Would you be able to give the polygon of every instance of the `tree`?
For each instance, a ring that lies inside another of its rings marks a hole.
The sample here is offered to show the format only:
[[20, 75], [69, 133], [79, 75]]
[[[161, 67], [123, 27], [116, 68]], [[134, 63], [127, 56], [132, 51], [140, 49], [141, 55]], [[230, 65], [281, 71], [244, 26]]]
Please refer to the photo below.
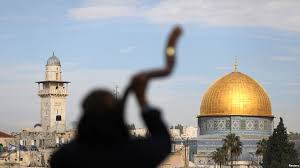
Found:
[[233, 161], [236, 161], [238, 157], [239, 157], [242, 152], [242, 144], [240, 140], [239, 136], [237, 136], [233, 133], [229, 133], [223, 140], [223, 147], [225, 151], [229, 156], [231, 163], [231, 168], [233, 168]]
[[298, 133], [290, 132], [288, 135], [289, 140], [300, 140], [300, 133]]
[[222, 164], [224, 164], [226, 161], [226, 153], [225, 149], [221, 147], [222, 148], [217, 148], [216, 151], [213, 152], [212, 158], [214, 161], [216, 163], [220, 165], [220, 168], [221, 168]]
[[261, 157], [262, 156], [264, 155], [267, 149], [267, 140], [265, 139], [263, 139], [257, 142], [257, 146], [256, 155]]
[[183, 134], [183, 126], [180, 124], [177, 125], [173, 128], [178, 129], [180, 130], [180, 134]]
[[256, 155], [262, 155], [266, 152], [267, 146], [267, 140], [265, 139], [263, 139], [257, 142], [257, 146]]
[[3, 151], [3, 145], [4, 144], [0, 143], [0, 156]]
[[299, 164], [299, 161], [297, 152], [294, 148], [294, 143], [289, 142], [288, 137], [288, 135], [285, 126], [284, 128], [283, 120], [281, 117], [278, 125], [274, 130], [272, 135], [270, 136], [268, 141], [267, 142], [267, 146], [266, 151], [263, 156], [263, 167], [266, 168], [282, 168], [289, 167], [289, 164]]

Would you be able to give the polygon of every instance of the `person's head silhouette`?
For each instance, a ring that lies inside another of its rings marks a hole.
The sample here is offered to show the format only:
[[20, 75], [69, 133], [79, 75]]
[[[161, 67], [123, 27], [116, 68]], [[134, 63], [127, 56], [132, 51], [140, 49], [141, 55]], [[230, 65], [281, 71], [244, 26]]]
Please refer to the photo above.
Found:
[[103, 89], [98, 89], [89, 93], [83, 101], [82, 104], [82, 106], [84, 114], [94, 113], [98, 113], [102, 115], [105, 115], [112, 114], [111, 111], [114, 111], [116, 107], [116, 102], [117, 102], [113, 95], [108, 91]]
[[[125, 142], [128, 138], [128, 130], [126, 125], [124, 119], [123, 113], [120, 107], [117, 99], [113, 96], [111, 92], [103, 89], [98, 89], [89, 93], [84, 99], [82, 103], [83, 114], [82, 115], [78, 127], [78, 139], [82, 142], [90, 142], [97, 141], [98, 143], [104, 141], [109, 144], [113, 144]], [[101, 137], [95, 137], [95, 134], [101, 135]]]

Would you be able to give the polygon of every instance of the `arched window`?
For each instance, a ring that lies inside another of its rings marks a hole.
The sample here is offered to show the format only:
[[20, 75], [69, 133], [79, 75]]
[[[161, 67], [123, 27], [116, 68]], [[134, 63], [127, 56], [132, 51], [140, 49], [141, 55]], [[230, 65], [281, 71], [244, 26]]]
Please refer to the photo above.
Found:
[[56, 121], [61, 121], [61, 115], [57, 115], [56, 117]]

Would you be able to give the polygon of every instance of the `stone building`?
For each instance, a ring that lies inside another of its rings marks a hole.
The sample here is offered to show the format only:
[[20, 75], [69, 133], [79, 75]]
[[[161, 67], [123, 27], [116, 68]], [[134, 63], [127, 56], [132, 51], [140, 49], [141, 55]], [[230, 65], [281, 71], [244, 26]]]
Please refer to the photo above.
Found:
[[189, 126], [185, 126], [187, 127], [183, 127], [183, 133], [181, 135], [182, 138], [185, 139], [190, 138], [188, 139], [196, 138], [198, 135], [198, 129], [197, 127]]
[[38, 94], [41, 98], [40, 109], [40, 124], [35, 124], [33, 128], [27, 128], [15, 134], [15, 136], [18, 140], [20, 145], [28, 148], [35, 147], [43, 149], [54, 148], [60, 145], [69, 141], [73, 138], [75, 131], [73, 130], [67, 130], [66, 125], [66, 98], [68, 95], [68, 82], [62, 80], [62, 73], [60, 59], [53, 54], [47, 61], [45, 75], [45, 80], [37, 82], [39, 87], [38, 88]]
[[40, 123], [36, 124], [31, 128], [25, 128], [18, 132], [12, 133], [12, 136], [0, 132], [0, 143], [7, 146], [9, 144], [14, 145], [14, 150], [9, 151], [2, 153], [1, 157], [3, 158], [0, 162], [0, 167], [7, 167], [11, 166], [24, 167], [31, 167], [35, 166], [42, 167], [47, 167], [52, 153], [60, 146], [72, 140], [76, 132], [75, 130], [68, 130], [66, 126], [66, 98], [68, 95], [68, 82], [62, 80], [62, 74], [60, 61], [54, 54], [47, 60], [45, 76], [45, 80], [37, 82], [39, 86], [38, 94], [41, 98], [40, 113]]
[[54, 54], [47, 60], [45, 76], [45, 80], [37, 82], [39, 86], [38, 94], [41, 98], [41, 119], [40, 123], [42, 127], [43, 131], [55, 132], [59, 132], [63, 133], [66, 129], [66, 98], [68, 95], [68, 82], [62, 80], [62, 74], [60, 60]]
[[170, 135], [172, 138], [173, 139], [180, 139], [181, 138], [181, 134], [179, 129], [171, 128], [169, 130]]
[[200, 113], [198, 116], [198, 121], [199, 133], [197, 139], [190, 142], [193, 143], [190, 148], [196, 148], [198, 154], [194, 155], [194, 162], [199, 166], [213, 167], [214, 163], [210, 157], [212, 152], [216, 150], [216, 148], [221, 147], [223, 143], [222, 140], [228, 133], [234, 133], [241, 138], [242, 146], [242, 154], [238, 159], [241, 161], [247, 161], [256, 160], [255, 152], [256, 150], [256, 143], [263, 138], [267, 138], [272, 134], [273, 126], [273, 118], [270, 99], [267, 93], [259, 83], [247, 75], [237, 71], [237, 66], [235, 66], [235, 71], [228, 74], [222, 77], [212, 84], [204, 95], [201, 102]]
[[148, 131], [146, 128], [137, 128], [133, 130], [130, 130], [130, 134], [136, 137], [145, 137]]
[[4, 132], [1, 132], [0, 130], [0, 143], [1, 147], [6, 147], [10, 144], [14, 143], [15, 139], [16, 138], [12, 135], [8, 134]]
[[47, 61], [45, 75], [45, 80], [37, 82], [39, 86], [38, 89], [38, 94], [41, 98], [40, 109], [40, 119], [41, 119], [39, 124], [35, 124], [33, 128], [29, 128], [23, 129], [19, 132], [14, 134], [16, 138], [19, 142], [19, 145], [23, 146], [29, 149], [35, 147], [41, 149], [54, 148], [62, 144], [69, 142], [73, 137], [76, 131], [72, 130], [67, 130], [66, 125], [66, 98], [68, 95], [68, 82], [62, 80], [62, 73], [60, 59], [53, 54]]
[[24, 147], [29, 150], [32, 148], [44, 149], [53, 148], [59, 147], [59, 146], [69, 142], [74, 138], [75, 134], [75, 130], [68, 130], [63, 133], [50, 132], [44, 131], [38, 131], [40, 132], [34, 131], [23, 130], [17, 133], [14, 133], [15, 138], [18, 142], [18, 144]]

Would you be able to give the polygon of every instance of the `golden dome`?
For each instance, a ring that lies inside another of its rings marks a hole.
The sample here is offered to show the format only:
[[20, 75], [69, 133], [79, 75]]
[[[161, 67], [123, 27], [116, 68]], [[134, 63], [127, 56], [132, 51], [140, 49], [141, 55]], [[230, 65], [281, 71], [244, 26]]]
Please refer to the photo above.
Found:
[[215, 82], [207, 91], [204, 95], [202, 101], [200, 109], [200, 116], [220, 116], [231, 115], [254, 116], [272, 116], [271, 107], [271, 103], [269, 98], [266, 92], [255, 80], [248, 76], [240, 72], [235, 71], [226, 75], [220, 79]]

